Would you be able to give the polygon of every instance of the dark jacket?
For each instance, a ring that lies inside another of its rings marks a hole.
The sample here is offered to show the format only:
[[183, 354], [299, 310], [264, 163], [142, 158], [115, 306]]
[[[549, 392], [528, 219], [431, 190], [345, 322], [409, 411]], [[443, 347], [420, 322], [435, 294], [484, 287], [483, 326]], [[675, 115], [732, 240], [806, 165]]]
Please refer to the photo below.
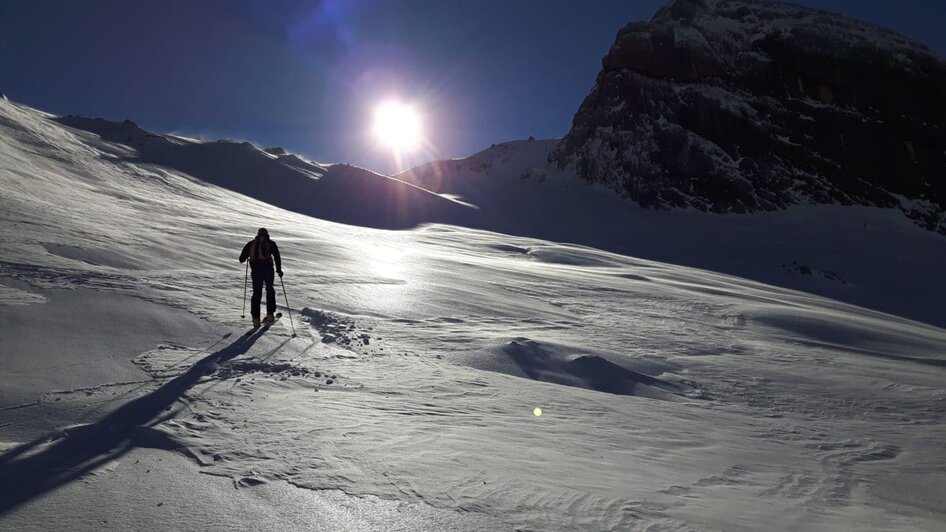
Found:
[[276, 273], [281, 272], [281, 261], [277, 245], [274, 241], [270, 240], [260, 243], [257, 238], [248, 242], [244, 247], [239, 259], [241, 263], [249, 259], [250, 266], [253, 270], [271, 268], [274, 261]]

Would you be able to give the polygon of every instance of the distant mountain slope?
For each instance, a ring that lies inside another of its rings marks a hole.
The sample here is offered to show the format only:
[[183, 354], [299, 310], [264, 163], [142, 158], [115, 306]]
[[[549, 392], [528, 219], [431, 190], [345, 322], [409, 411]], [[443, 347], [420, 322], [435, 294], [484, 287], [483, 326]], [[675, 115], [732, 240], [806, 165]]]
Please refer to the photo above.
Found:
[[55, 118], [63, 125], [97, 134], [104, 140], [126, 147], [115, 155], [118, 160], [173, 169], [203, 181], [235, 191], [285, 209], [340, 223], [387, 229], [404, 229], [423, 223], [454, 220], [463, 217], [468, 207], [407, 183], [346, 164], [324, 165], [312, 163], [280, 150], [264, 151], [247, 142], [226, 141], [204, 142], [148, 132], [130, 121], [118, 122], [73, 116]]
[[497, 144], [463, 159], [451, 159], [427, 163], [394, 176], [398, 179], [423, 187], [434, 192], [460, 197], [482, 208], [486, 208], [508, 198], [510, 190], [519, 182], [530, 180], [542, 182], [546, 179], [549, 153], [558, 143], [558, 139], [538, 140], [529, 139]]
[[922, 226], [946, 234], [946, 98], [946, 64], [930, 50], [895, 33], [826, 12], [785, 4], [748, 0], [673, 0], [648, 22], [632, 23], [622, 29], [604, 61], [594, 86], [574, 118], [573, 126], [551, 158], [561, 168], [570, 168], [589, 181], [603, 184], [649, 208], [690, 207], [713, 212], [744, 212], [773, 210], [800, 203], [832, 203], [899, 207]]
[[[893, 209], [845, 206], [796, 206], [781, 212], [721, 216], [692, 210], [655, 211], [638, 207], [601, 184], [591, 184], [546, 162], [557, 141], [520, 141], [495, 145], [469, 158], [431, 163], [391, 178], [345, 165], [321, 166], [275, 150], [264, 151], [247, 144], [231, 142], [201, 142], [143, 132], [132, 124], [58, 117], [0, 99], [0, 148], [5, 139], [29, 138], [29, 150], [16, 143], [7, 151], [3, 181], [5, 206], [16, 219], [41, 224], [49, 223], [36, 210], [35, 167], [38, 163], [84, 169], [79, 183], [69, 179], [70, 172], [51, 170], [41, 175], [60, 175], [65, 183], [49, 187], [42, 203], [52, 210], [74, 205], [77, 193], [89, 187], [106, 187], [106, 195], [95, 195], [82, 202], [116, 201], [106, 209], [130, 228], [137, 213], [134, 207], [140, 197], [217, 196], [217, 184], [251, 198], [329, 221], [387, 229], [407, 228], [432, 223], [443, 223], [525, 237], [579, 244], [631, 256], [712, 270], [789, 288], [801, 290], [935, 324], [946, 324], [939, 269], [946, 258], [946, 240], [916, 226]], [[108, 256], [87, 257], [97, 263], [136, 264], [140, 248], [161, 244], [133, 239], [124, 247], [113, 245]], [[112, 230], [82, 214], [80, 207], [69, 223], [84, 234], [110, 235]], [[257, 214], [259, 202], [228, 200], [234, 215]], [[184, 224], [192, 217], [178, 199], [167, 199], [166, 209]], [[419, 189], [413, 183], [433, 189], [441, 195]], [[163, 253], [170, 262], [181, 259], [177, 255]], [[522, 253], [520, 247], [510, 246], [505, 252]], [[119, 174], [126, 183], [110, 183]], [[4, 245], [17, 245], [14, 235]], [[71, 122], [82, 129], [63, 125], [61, 121]], [[73, 253], [57, 247], [56, 254]]]
[[435, 192], [460, 195], [476, 203], [485, 203], [490, 196], [508, 187], [510, 181], [534, 178], [540, 180], [545, 177], [548, 156], [550, 152], [558, 143], [560, 139], [526, 140], [496, 144], [471, 156], [461, 159], [433, 161], [396, 175], [398, 179], [413, 183]]

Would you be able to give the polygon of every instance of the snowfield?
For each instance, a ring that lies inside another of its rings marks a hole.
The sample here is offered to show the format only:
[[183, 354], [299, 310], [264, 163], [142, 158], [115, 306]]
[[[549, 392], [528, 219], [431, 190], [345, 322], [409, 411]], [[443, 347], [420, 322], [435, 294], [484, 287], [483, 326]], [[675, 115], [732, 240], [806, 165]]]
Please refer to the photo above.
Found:
[[[396, 177], [439, 193], [349, 167], [330, 168], [247, 147], [147, 136], [152, 147], [6, 101], [0, 101], [0, 325], [0, 530], [76, 529], [519, 530], [941, 530], [946, 521], [946, 336], [944, 312], [946, 240], [884, 209], [829, 206], [747, 216], [644, 211], [542, 166], [552, 143], [522, 141]], [[281, 320], [254, 333], [240, 316], [244, 274], [238, 252], [259, 226], [266, 226], [283, 253], [285, 292], [277, 285]], [[359, 198], [400, 203], [383, 216], [367, 211]], [[269, 204], [248, 195], [264, 189]], [[231, 155], [256, 163], [226, 162]]]

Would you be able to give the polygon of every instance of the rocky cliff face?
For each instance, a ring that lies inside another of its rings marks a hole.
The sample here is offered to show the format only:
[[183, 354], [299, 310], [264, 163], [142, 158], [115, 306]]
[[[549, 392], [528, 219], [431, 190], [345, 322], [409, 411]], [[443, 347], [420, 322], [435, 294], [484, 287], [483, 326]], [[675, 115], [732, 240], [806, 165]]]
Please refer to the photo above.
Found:
[[606, 57], [593, 89], [573, 119], [573, 127], [549, 158], [561, 167], [572, 167], [585, 179], [606, 184], [644, 206], [658, 208], [689, 207], [716, 212], [744, 212], [779, 209], [795, 203], [834, 203], [900, 207], [920, 224], [946, 235], [946, 64], [930, 50], [895, 33], [829, 13], [791, 5], [747, 0], [673, 0], [648, 22], [632, 23], [622, 29]]

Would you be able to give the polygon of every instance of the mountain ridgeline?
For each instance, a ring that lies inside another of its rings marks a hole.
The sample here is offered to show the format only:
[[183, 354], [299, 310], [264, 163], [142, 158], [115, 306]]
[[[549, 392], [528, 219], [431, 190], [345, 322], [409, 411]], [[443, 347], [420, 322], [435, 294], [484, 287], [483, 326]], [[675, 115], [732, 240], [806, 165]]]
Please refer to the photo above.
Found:
[[898, 207], [922, 226], [946, 235], [946, 64], [934, 52], [895, 33], [830, 13], [787, 4], [742, 0], [673, 0], [648, 22], [630, 23], [619, 32], [591, 91], [573, 119], [572, 128], [550, 156], [550, 162], [578, 173], [585, 180], [607, 185], [621, 195], [651, 208], [689, 207], [712, 212], [754, 212], [780, 209], [795, 204], [847, 204]]

